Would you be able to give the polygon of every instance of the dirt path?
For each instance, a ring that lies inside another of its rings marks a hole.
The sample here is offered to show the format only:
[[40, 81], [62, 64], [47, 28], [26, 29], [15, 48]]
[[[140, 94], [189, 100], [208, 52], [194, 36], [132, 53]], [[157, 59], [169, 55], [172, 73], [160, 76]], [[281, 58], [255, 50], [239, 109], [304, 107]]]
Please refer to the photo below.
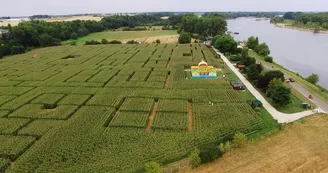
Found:
[[165, 82], [164, 88], [168, 88], [169, 81], [170, 79], [170, 75], [168, 75]]
[[155, 102], [150, 116], [149, 119], [146, 130], [149, 132], [152, 124], [153, 122], [153, 120], [155, 116], [156, 111], [158, 106], [158, 102]]
[[191, 132], [193, 131], [193, 122], [192, 109], [192, 105], [189, 101], [188, 103], [188, 131]]
[[168, 61], [166, 68], [169, 68], [171, 63], [171, 61]]

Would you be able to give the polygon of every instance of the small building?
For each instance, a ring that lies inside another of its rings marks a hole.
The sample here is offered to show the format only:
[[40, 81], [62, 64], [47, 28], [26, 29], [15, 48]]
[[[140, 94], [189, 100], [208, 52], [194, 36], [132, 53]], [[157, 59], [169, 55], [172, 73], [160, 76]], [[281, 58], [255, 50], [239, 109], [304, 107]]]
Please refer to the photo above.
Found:
[[241, 81], [235, 81], [231, 82], [231, 84], [234, 90], [245, 90], [246, 87], [244, 85]]
[[244, 70], [245, 69], [245, 65], [243, 65], [240, 64], [238, 65], [237, 66], [239, 70]]

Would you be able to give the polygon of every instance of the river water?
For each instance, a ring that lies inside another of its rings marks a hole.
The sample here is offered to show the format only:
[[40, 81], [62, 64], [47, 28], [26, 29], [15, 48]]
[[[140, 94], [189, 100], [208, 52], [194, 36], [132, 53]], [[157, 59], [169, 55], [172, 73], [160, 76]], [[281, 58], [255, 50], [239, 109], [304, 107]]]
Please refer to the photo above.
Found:
[[256, 21], [256, 18], [236, 18], [238, 19], [228, 20], [228, 31], [239, 32], [239, 35], [234, 35], [234, 38], [239, 41], [244, 41], [251, 36], [259, 37], [260, 42], [266, 42], [271, 50], [271, 56], [275, 59], [273, 60], [288, 69], [296, 72], [305, 77], [309, 76], [310, 74], [314, 73], [319, 75], [319, 85], [320, 85], [328, 89], [328, 34], [315, 34], [311, 32], [294, 30], [295, 29], [281, 28], [271, 24], [269, 20]]

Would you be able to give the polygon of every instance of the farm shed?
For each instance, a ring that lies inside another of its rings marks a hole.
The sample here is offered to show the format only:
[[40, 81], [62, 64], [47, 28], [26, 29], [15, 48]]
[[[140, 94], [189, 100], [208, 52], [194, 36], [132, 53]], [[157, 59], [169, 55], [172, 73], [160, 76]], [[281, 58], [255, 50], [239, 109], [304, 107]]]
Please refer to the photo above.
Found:
[[231, 82], [231, 84], [234, 90], [245, 90], [245, 87], [242, 82], [238, 81], [235, 81]]

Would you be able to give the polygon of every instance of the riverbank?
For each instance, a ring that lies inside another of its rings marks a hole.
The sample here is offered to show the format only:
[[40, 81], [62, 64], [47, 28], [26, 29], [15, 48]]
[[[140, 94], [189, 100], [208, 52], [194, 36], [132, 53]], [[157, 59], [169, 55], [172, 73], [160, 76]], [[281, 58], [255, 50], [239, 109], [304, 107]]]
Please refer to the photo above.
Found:
[[285, 68], [279, 64], [275, 63], [269, 63], [265, 61], [264, 62], [264, 58], [260, 56], [252, 50], [249, 51], [250, 56], [255, 58], [255, 59], [263, 64], [274, 67], [276, 70], [280, 70], [281, 71], [285, 74], [292, 78], [299, 84], [303, 87], [309, 92], [313, 95], [321, 100], [327, 104], [328, 104], [328, 91], [310, 83], [303, 78], [303, 77], [292, 71]]
[[[314, 32], [314, 30], [309, 28], [300, 27], [294, 26], [288, 24], [280, 23], [276, 23], [278, 24], [273, 24], [277, 27], [291, 29], [297, 30], [299, 31]], [[319, 33], [326, 34], [328, 34], [328, 30], [324, 30], [326, 31], [319, 31]]]

